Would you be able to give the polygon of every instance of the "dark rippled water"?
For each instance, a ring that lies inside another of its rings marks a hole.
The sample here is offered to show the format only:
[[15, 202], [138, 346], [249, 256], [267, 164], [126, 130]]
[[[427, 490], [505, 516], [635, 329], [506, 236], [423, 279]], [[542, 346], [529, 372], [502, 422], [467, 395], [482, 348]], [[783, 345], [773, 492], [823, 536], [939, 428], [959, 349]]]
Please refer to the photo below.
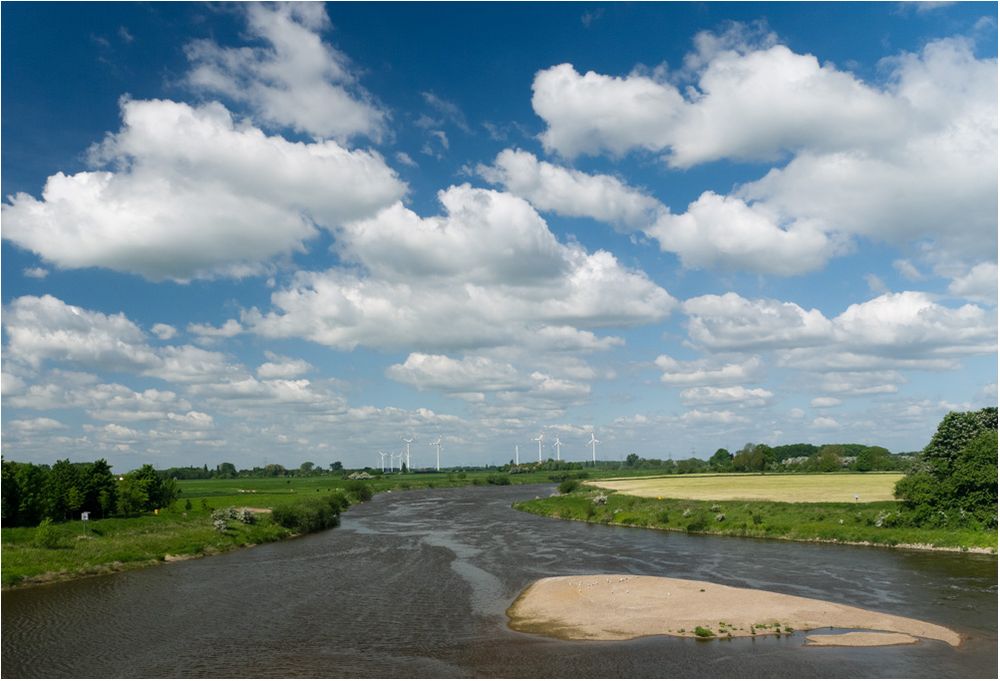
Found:
[[[551, 486], [433, 490], [385, 494], [346, 513], [341, 528], [295, 540], [161, 567], [5, 593], [2, 598], [2, 673], [4, 677], [887, 677], [997, 677], [997, 557], [693, 536], [552, 520], [512, 511], [513, 500], [550, 492]], [[524, 587], [544, 575], [620, 572], [697, 579], [824, 599], [932, 621], [957, 630], [969, 639], [957, 650], [938, 642], [873, 649], [806, 648], [801, 633], [779, 639], [709, 641], [652, 637], [626, 642], [566, 642], [513, 632], [506, 627], [505, 609]]]

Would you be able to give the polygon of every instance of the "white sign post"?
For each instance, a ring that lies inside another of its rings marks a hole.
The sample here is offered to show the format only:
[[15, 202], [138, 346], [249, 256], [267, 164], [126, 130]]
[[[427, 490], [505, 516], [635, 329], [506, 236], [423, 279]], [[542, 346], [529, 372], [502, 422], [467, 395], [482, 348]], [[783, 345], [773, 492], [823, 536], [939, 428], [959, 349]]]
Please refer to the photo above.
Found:
[[87, 531], [87, 522], [89, 519], [89, 511], [85, 511], [81, 513], [81, 520], [83, 521], [84, 529], [85, 535]]

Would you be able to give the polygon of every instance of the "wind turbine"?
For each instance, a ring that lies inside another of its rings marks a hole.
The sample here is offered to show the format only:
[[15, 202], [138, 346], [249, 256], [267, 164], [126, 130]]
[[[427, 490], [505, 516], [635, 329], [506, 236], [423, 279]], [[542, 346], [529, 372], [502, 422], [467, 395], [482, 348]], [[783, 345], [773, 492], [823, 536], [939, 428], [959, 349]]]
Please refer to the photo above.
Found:
[[411, 467], [410, 464], [410, 445], [413, 441], [413, 438], [408, 438], [410, 439], [403, 438], [403, 441], [406, 445], [406, 462], [408, 473]]
[[[381, 469], [384, 474], [385, 472], [385, 458], [387, 455], [387, 453], [381, 450], [378, 452], [381, 460]], [[390, 463], [391, 465], [391, 461], [390, 459]]]
[[544, 432], [541, 432], [537, 438], [532, 438], [532, 440], [538, 442], [538, 460], [540, 464], [542, 461], [542, 442], [544, 438]]
[[519, 465], [519, 445], [515, 445], [515, 465]]
[[556, 459], [557, 461], [561, 460], [561, 446], [562, 444], [557, 434], [554, 442], [554, 446], [556, 449]]
[[590, 440], [587, 444], [591, 445], [592, 449], [592, 461], [596, 467], [596, 444], [600, 443], [600, 441], [596, 439], [594, 434], [592, 431]]
[[441, 438], [442, 437], [438, 436], [437, 440], [429, 444], [436, 447], [437, 452], [436, 465], [436, 470], [440, 472], [440, 462], [441, 442]]

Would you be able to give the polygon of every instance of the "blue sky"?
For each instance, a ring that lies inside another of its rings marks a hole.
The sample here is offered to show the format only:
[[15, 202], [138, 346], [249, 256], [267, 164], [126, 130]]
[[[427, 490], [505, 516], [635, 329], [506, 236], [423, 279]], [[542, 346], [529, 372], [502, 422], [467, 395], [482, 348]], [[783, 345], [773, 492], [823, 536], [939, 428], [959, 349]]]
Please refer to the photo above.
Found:
[[601, 440], [600, 456], [701, 457], [749, 442], [866, 442], [904, 451], [922, 448], [946, 411], [997, 404], [997, 6], [979, 3], [384, 4], [8, 3], [2, 9], [3, 456], [41, 462], [106, 458], [118, 469], [222, 462], [368, 465], [412, 435], [414, 466], [431, 464], [433, 438], [443, 437], [445, 463], [503, 463], [519, 444], [524, 458], [560, 437], [564, 459], [584, 459], [591, 431]]

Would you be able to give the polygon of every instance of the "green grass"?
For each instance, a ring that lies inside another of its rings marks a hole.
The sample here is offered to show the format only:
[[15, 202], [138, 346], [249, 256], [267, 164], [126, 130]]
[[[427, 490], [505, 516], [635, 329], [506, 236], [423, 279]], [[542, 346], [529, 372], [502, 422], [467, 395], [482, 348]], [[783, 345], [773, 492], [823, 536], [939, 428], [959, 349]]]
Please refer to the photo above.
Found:
[[884, 473], [772, 474], [763, 475], [755, 474], [678, 475], [622, 480], [605, 479], [600, 486], [624, 494], [646, 497], [711, 500], [733, 500], [737, 499], [800, 502], [853, 502], [856, 494], [862, 502], [892, 501], [895, 484], [904, 474], [892, 472]]
[[209, 511], [192, 511], [187, 513], [171, 511], [132, 518], [115, 518], [88, 522], [85, 531], [83, 522], [77, 521], [52, 525], [48, 531], [55, 536], [54, 548], [42, 548], [36, 540], [36, 528], [5, 528], [2, 532], [2, 584], [7, 587], [26, 582], [63, 579], [143, 566], [164, 561], [169, 557], [194, 556], [220, 552], [243, 546], [273, 541], [290, 535], [289, 531], [276, 525], [263, 513], [253, 526], [230, 521], [227, 532], [219, 533], [213, 527]]
[[789, 503], [762, 501], [714, 501], [682, 499], [657, 499], [610, 493], [605, 504], [596, 503], [597, 491], [589, 490], [569, 494], [515, 503], [513, 508], [535, 514], [571, 520], [697, 533], [807, 541], [863, 542], [891, 546], [903, 544], [953, 548], [985, 548], [997, 551], [997, 533], [989, 530], [894, 527], [893, 523], [899, 521], [897, 502], [849, 503]]

